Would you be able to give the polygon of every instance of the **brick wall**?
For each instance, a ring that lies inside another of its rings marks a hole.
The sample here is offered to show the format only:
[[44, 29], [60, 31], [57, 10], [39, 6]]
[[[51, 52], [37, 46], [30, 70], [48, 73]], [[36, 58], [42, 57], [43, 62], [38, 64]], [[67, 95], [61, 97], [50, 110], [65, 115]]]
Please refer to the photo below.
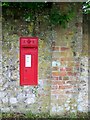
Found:
[[[82, 51], [86, 50], [87, 48], [86, 46], [83, 50], [82, 47], [83, 43], [87, 44], [88, 43], [84, 41], [86, 40], [81, 38], [83, 37], [82, 35], [83, 31], [82, 26], [82, 15], [80, 10], [79, 9], [77, 16], [73, 22], [74, 23], [69, 24], [67, 29], [65, 30], [61, 28], [57, 28], [57, 39], [53, 41], [52, 48], [52, 70], [51, 89], [51, 109], [50, 111], [51, 115], [65, 115], [65, 113], [72, 113], [77, 114], [77, 112], [87, 112], [88, 110], [88, 78], [85, 76], [89, 76], [87, 74], [87, 70], [84, 70], [88, 68], [88, 58], [84, 56], [82, 58]], [[83, 69], [83, 74], [82, 71], [81, 70], [82, 66], [82, 62], [83, 60], [83, 65], [85, 68]], [[87, 66], [87, 68], [86, 67], [84, 66]], [[85, 84], [85, 89], [84, 87]], [[84, 104], [83, 102], [84, 100]], [[83, 78], [82, 76], [83, 75]]]
[[72, 111], [75, 111], [77, 106], [76, 102], [76, 98], [74, 98], [74, 95], [78, 94], [77, 77], [77, 71], [75, 71], [75, 67], [77, 70], [79, 66], [79, 62], [78, 64], [74, 59], [72, 49], [71, 50], [70, 46], [55, 46], [53, 47], [52, 60], [52, 72], [51, 89], [51, 113], [54, 114], [58, 114], [70, 111], [72, 108]]

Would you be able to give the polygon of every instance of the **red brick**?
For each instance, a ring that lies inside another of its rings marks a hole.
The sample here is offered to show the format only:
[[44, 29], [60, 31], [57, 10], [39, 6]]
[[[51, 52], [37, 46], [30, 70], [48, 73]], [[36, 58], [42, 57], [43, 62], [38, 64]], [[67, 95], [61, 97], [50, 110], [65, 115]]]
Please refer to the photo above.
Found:
[[78, 74], [76, 72], [72, 73], [74, 72], [68, 72], [68, 75], [71, 76], [76, 76]]
[[66, 71], [72, 71], [72, 68], [68, 68], [70, 67], [66, 68]]
[[59, 51], [61, 51], [61, 47], [59, 47]]
[[66, 68], [60, 68], [60, 71], [66, 71]]
[[61, 47], [61, 51], [69, 50], [69, 48], [67, 47]]
[[68, 76], [73, 76], [73, 73], [72, 72], [68, 72]]
[[63, 81], [56, 81], [52, 80], [52, 85], [61, 85], [61, 86], [66, 83]]
[[55, 80], [59, 80], [59, 77], [52, 76], [52, 79]]
[[60, 74], [60, 76], [66, 76], [67, 75], [65, 71], [61, 71]]

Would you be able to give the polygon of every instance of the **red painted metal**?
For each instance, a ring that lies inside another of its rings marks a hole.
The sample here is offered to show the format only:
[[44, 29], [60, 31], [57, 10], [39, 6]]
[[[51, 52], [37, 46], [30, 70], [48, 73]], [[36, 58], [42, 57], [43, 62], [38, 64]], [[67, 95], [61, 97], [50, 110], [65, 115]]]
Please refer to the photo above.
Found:
[[20, 83], [21, 87], [23, 85], [37, 85], [38, 83], [38, 38], [36, 37], [21, 37], [20, 40]]

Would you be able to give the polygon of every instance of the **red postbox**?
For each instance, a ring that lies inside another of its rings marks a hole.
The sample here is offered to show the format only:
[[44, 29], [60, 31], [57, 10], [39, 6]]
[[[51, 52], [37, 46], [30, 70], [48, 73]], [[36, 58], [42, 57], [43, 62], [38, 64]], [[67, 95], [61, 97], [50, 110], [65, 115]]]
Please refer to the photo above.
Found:
[[36, 37], [21, 37], [20, 40], [20, 85], [37, 85], [38, 83], [38, 38]]

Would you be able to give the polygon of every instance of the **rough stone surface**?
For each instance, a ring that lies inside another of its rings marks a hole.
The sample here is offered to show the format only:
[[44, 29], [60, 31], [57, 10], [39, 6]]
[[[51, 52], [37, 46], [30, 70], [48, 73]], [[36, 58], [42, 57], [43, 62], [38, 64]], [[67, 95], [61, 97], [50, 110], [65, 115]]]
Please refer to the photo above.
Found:
[[[62, 115], [65, 113], [76, 113], [77, 111], [86, 112], [88, 111], [88, 62], [88, 58], [86, 54], [81, 54], [82, 50], [82, 26], [77, 27], [75, 23], [81, 24], [82, 22], [82, 16], [81, 11], [79, 11], [76, 18], [70, 23], [69, 23], [67, 28], [65, 29], [64, 29], [60, 27], [55, 28], [55, 30], [52, 30], [52, 34], [53, 38], [52, 40], [52, 44], [51, 46], [51, 42], [48, 42], [50, 39], [51, 31], [47, 30], [47, 33], [46, 38], [48, 41], [44, 41], [43, 39], [39, 38], [39, 61], [38, 65], [39, 65], [38, 85], [36, 86], [20, 86], [19, 77], [19, 39], [20, 37], [19, 32], [21, 32], [23, 36], [28, 35], [26, 36], [31, 36], [30, 30], [29, 28], [29, 24], [19, 20], [9, 20], [9, 18], [6, 22], [3, 18], [3, 27], [2, 31], [3, 33], [2, 48], [2, 52], [0, 52], [0, 85], [0, 108], [1, 112], [22, 112], [31, 111], [34, 113], [45, 113], [50, 112], [51, 115]], [[16, 30], [17, 30], [16, 33], [12, 31]], [[0, 40], [0, 44], [1, 46], [1, 42]], [[13, 30], [12, 29], [13, 26]]]
[[[9, 19], [6, 23], [3, 18], [3, 26], [2, 33], [3, 31], [2, 49], [2, 69], [2, 75], [0, 81], [1, 84], [0, 89], [0, 107], [2, 112], [7, 111], [22, 112], [26, 112], [27, 110], [38, 113], [41, 112], [46, 112], [49, 110], [50, 92], [50, 74], [51, 58], [50, 45], [46, 42], [41, 39], [39, 39], [39, 70], [38, 85], [36, 86], [20, 86], [19, 75], [19, 40], [20, 36], [18, 34], [12, 33], [11, 27], [17, 27], [17, 31], [20, 31], [17, 25], [18, 23], [23, 31], [22, 25], [23, 26], [25, 27], [24, 31], [27, 30], [27, 23], [19, 22], [19, 20], [14, 20], [11, 23]], [[23, 35], [26, 33], [22, 32]], [[28, 36], [31, 36], [29, 33]], [[8, 27], [8, 31], [7, 29]]]

